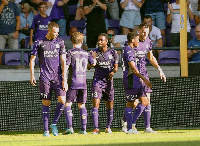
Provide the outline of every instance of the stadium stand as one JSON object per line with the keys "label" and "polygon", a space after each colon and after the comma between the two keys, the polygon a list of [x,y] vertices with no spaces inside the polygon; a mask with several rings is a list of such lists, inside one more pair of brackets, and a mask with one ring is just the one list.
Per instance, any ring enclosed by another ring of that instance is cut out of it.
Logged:
{"label": "stadium stand", "polygon": [[165,63],[180,63],[180,51],[178,50],[164,50],[166,51],[161,51],[159,54],[159,62],[160,64]]}
{"label": "stadium stand", "polygon": [[108,18],[108,22],[109,26],[108,29],[113,29],[114,30],[116,35],[119,35],[121,31],[119,23],[119,20],[109,19]]}
{"label": "stadium stand", "polygon": [[73,27],[77,27],[78,31],[82,33],[83,33],[85,28],[86,28],[86,20],[73,20],[75,21],[70,21],[70,28]]}
{"label": "stadium stand", "polygon": [[[21,58],[22,60],[21,56],[21,52],[8,52],[4,53],[4,58],[3,56],[4,60],[4,64],[7,65],[21,65]],[[24,53],[24,64],[22,65],[28,65],[29,63],[28,54],[26,53]]]}

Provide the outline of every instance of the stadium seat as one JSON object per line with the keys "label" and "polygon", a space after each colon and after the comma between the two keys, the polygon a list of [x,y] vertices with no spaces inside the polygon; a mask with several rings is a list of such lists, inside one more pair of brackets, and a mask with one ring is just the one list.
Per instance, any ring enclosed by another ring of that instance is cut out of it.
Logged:
{"label": "stadium seat", "polygon": [[[4,52],[5,64],[6,65],[21,65],[21,52],[6,52],[5,54]],[[28,54],[26,53],[24,53],[24,65],[28,65],[29,63]]]}
{"label": "stadium seat", "polygon": [[159,60],[158,58],[159,62],[160,63],[180,63],[180,51],[178,50],[164,50],[166,51],[161,51],[159,54]]}
{"label": "stadium seat", "polygon": [[77,5],[68,5],[68,14],[71,15],[76,15],[77,7]]}
{"label": "stadium seat", "polygon": [[70,28],[73,27],[77,27],[78,31],[82,33],[83,33],[83,32],[86,27],[86,20],[73,20],[75,21],[70,21]]}
{"label": "stadium seat", "polygon": [[59,36],[57,37],[65,41],[67,39],[71,37],[72,36]]}
{"label": "stadium seat", "polygon": [[27,48],[28,50],[29,46],[29,42],[30,38],[28,35],[25,39],[25,48]]}
{"label": "stadium seat", "polygon": [[109,25],[108,29],[113,29],[114,30],[116,35],[119,35],[120,33],[120,29],[119,20],[109,19],[108,18],[108,23]]}
{"label": "stadium seat", "polygon": [[190,24],[191,28],[190,32],[192,36],[192,38],[195,38],[196,37],[195,28],[196,26],[195,19],[191,19],[193,20],[190,20]]}

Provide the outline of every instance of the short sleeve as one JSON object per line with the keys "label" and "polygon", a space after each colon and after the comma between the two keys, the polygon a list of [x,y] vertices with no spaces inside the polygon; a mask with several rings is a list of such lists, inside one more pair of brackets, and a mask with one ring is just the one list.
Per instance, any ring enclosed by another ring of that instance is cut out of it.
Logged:
{"label": "short sleeve", "polygon": [[64,41],[62,39],[60,42],[60,54],[66,54],[66,49],[65,48]]}
{"label": "short sleeve", "polygon": [[92,64],[90,65],[94,64],[94,60],[92,54],[90,53],[88,53],[88,60],[89,64]]}
{"label": "short sleeve", "polygon": [[37,41],[35,41],[34,45],[33,43],[33,48],[31,54],[32,55],[37,56],[38,54],[38,50],[40,45],[38,44],[40,44],[38,39]]}
{"label": "short sleeve", "polygon": [[66,65],[70,65],[71,63],[71,55],[70,50],[66,52]]}
{"label": "short sleeve", "polygon": [[119,60],[119,57],[116,50],[112,50],[114,51],[113,56],[114,54],[114,64],[118,64]]}

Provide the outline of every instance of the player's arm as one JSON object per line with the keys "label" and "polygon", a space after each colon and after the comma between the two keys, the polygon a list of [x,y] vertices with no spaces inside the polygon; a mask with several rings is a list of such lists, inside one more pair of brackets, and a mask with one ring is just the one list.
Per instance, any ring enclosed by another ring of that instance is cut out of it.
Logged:
{"label": "player's arm", "polygon": [[114,68],[113,69],[109,74],[109,79],[110,81],[113,77],[114,73],[116,73],[118,69],[118,64],[114,64]]}
{"label": "player's arm", "polygon": [[36,86],[36,82],[34,74],[34,69],[36,56],[35,55],[31,55],[30,63],[29,64],[30,68],[31,80],[30,81],[33,86]]}
{"label": "player's arm", "polygon": [[6,0],[1,0],[2,3],[0,5],[0,15],[3,10],[4,6],[8,5],[9,2]]}
{"label": "player's arm", "polygon": [[141,75],[137,68],[136,69],[134,61],[130,61],[129,63],[128,61],[128,64],[132,71],[135,75],[143,80],[148,87],[152,88],[152,85],[150,81],[146,79],[143,75]]}
{"label": "player's arm", "polygon": [[166,77],[160,66],[159,67],[158,63],[156,59],[153,55],[152,51],[149,51],[147,55],[148,58],[151,64],[157,69],[158,69],[160,76],[161,80],[162,78],[165,83],[166,81]]}
{"label": "player's arm", "polygon": [[67,79],[67,73],[66,58],[66,54],[61,54],[60,56],[61,60],[61,64],[62,74],[62,80],[63,78],[62,82],[62,86],[64,91],[67,91],[68,90]]}

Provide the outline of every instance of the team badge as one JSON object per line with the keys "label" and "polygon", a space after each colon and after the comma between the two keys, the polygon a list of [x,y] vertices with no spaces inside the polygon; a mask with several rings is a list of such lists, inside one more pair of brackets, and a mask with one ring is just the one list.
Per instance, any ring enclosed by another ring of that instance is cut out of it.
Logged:
{"label": "team badge", "polygon": [[112,59],[114,57],[111,55],[109,55],[109,59]]}
{"label": "team badge", "polygon": [[60,45],[58,44],[56,44],[56,48],[60,48]]}

